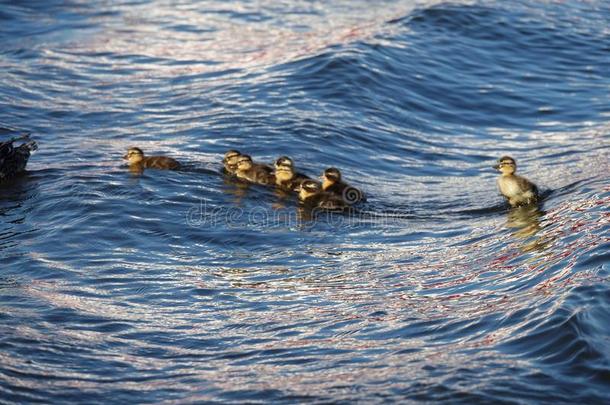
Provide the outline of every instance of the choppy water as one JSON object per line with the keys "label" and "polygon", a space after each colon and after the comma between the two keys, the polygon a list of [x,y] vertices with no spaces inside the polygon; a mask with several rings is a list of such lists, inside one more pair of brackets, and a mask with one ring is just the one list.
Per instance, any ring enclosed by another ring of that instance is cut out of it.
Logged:
{"label": "choppy water", "polygon": [[[291,402],[478,401],[607,403],[610,399],[609,167],[610,121],[610,4],[606,1],[466,1],[462,2],[360,1],[47,1],[0,2],[0,123],[32,131],[41,148],[30,160],[28,175],[0,188],[0,402]],[[342,168],[347,179],[367,192],[368,200],[359,215],[311,219],[297,210],[295,202],[260,187],[240,188],[219,176],[221,153],[235,147],[267,162],[284,153],[293,156],[302,170],[312,175],[331,165]],[[546,191],[541,209],[507,210],[497,192],[492,164],[503,153],[515,156],[522,172]],[[120,158],[130,145],[176,157],[188,166],[183,172],[147,172],[139,178],[126,171]]]}

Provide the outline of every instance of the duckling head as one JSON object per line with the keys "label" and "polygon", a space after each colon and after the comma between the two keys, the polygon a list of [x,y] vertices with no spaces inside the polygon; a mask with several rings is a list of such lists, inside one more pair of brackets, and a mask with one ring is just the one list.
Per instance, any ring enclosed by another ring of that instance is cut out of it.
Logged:
{"label": "duckling head", "polygon": [[237,168],[237,161],[241,154],[239,151],[235,150],[230,150],[225,153],[223,160],[223,164],[225,169],[228,173],[234,174]]}
{"label": "duckling head", "polygon": [[498,164],[493,167],[502,173],[502,175],[511,175],[515,173],[516,169],[516,163],[514,159],[512,157],[508,156],[504,156],[499,159]]}
{"label": "duckling head", "polygon": [[130,147],[127,152],[123,157],[123,159],[127,160],[129,165],[132,165],[141,163],[144,157],[144,153],[143,152],[140,148],[134,147]]}
{"label": "duckling head", "polygon": [[246,171],[251,169],[253,164],[251,157],[248,155],[240,155],[237,159],[237,169],[240,171]]}
{"label": "duckling head", "polygon": [[320,193],[321,191],[321,185],[317,182],[313,180],[306,180],[301,183],[299,190],[299,200],[304,201]]}
{"label": "duckling head", "polygon": [[285,167],[289,167],[294,168],[294,161],[290,158],[287,156],[280,156],[276,161],[274,165],[276,169],[283,166]]}
{"label": "duckling head", "polygon": [[239,151],[235,150],[230,150],[225,153],[223,160],[224,163],[230,165],[235,165],[237,162],[237,160],[241,154]]}
{"label": "duckling head", "polygon": [[323,180],[322,187],[324,189],[326,189],[336,183],[341,181],[341,174],[339,170],[336,168],[332,167],[325,170],[322,176],[322,182]]}
{"label": "duckling head", "polygon": [[293,166],[283,164],[279,165],[278,165],[276,161],[275,170],[275,174],[276,180],[278,184],[292,180],[294,178],[295,174]]}

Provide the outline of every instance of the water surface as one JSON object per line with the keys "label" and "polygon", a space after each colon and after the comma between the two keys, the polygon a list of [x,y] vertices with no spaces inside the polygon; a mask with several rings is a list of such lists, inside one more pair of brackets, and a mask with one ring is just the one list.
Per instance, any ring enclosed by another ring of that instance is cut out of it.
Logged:
{"label": "water surface", "polygon": [[[607,403],[610,399],[609,169],[610,108],[610,7],[606,1],[419,1],[247,1],[52,1],[0,2],[0,123],[32,131],[40,146],[24,176],[0,188],[0,396],[3,402],[285,402],[335,402],[446,401]],[[306,216],[292,199],[259,186],[240,187],[219,175],[221,153],[234,147],[268,163],[283,153],[294,157],[301,170],[314,176],[330,165],[342,168],[345,178],[367,192],[368,200],[356,215]],[[520,172],[538,184],[546,196],[540,207],[509,210],[497,193],[492,163],[504,153],[517,158]],[[179,159],[186,167],[184,171],[130,174],[120,158],[131,145]]]}

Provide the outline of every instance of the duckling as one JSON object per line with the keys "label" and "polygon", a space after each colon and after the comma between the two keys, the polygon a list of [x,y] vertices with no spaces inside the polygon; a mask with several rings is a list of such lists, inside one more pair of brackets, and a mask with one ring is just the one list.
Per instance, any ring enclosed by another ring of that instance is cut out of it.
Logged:
{"label": "duckling", "polygon": [[320,183],[309,179],[302,182],[299,188],[299,200],[301,203],[309,208],[318,208],[326,210],[338,211],[342,211],[348,208],[348,206],[344,200],[334,194],[323,191]]}
{"label": "duckling", "polygon": [[342,180],[341,172],[336,168],[332,167],[325,170],[322,176],[322,187],[323,191],[331,193],[341,197],[347,203],[351,205],[365,200],[365,196],[359,189],[355,188],[344,182]]}
{"label": "duckling", "polygon": [[132,147],[128,149],[127,154],[123,156],[123,159],[127,160],[129,165],[130,169],[138,170],[140,171],[147,168],[166,170],[176,170],[180,168],[179,162],[172,158],[161,156],[145,156],[142,150],[136,147]]}
{"label": "duckling", "polygon": [[275,184],[275,177],[272,172],[273,172],[272,168],[264,164],[254,163],[249,155],[240,155],[237,159],[237,168],[235,175],[240,179],[253,183],[267,185]]}
{"label": "duckling", "polygon": [[[29,134],[27,134],[22,136],[13,138],[4,142],[0,142],[0,182],[2,182],[18,175],[24,171],[28,162],[31,152],[37,150],[37,146],[36,142],[29,139]],[[17,147],[14,147],[13,143],[19,140],[25,140],[26,142]]]}
{"label": "duckling", "polygon": [[297,191],[303,181],[309,179],[309,177],[303,174],[295,172],[294,164],[293,160],[286,156],[282,156],[276,160],[274,165],[275,169],[275,181],[276,186],[283,190],[292,191]]}
{"label": "duckling", "polygon": [[531,204],[537,202],[538,198],[538,189],[535,184],[523,177],[516,175],[516,162],[511,156],[504,156],[499,159],[498,164],[493,167],[501,172],[501,176],[496,180],[501,193],[512,207]]}
{"label": "duckling", "polygon": [[225,173],[232,175],[234,175],[237,169],[237,161],[241,154],[238,150],[230,150],[225,153],[223,160],[223,164]]}
{"label": "duckling", "polygon": [[277,168],[279,166],[289,166],[294,167],[294,162],[290,157],[286,156],[280,156],[273,165]]}

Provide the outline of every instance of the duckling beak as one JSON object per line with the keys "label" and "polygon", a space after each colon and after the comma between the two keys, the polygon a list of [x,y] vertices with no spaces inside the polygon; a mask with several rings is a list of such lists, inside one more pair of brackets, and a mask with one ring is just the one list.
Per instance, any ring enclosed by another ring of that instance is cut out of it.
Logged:
{"label": "duckling beak", "polygon": [[123,157],[124,160],[128,160],[128,156],[126,153]]}
{"label": "duckling beak", "polygon": [[494,169],[499,170],[500,166],[500,164],[497,164],[491,167]]}

